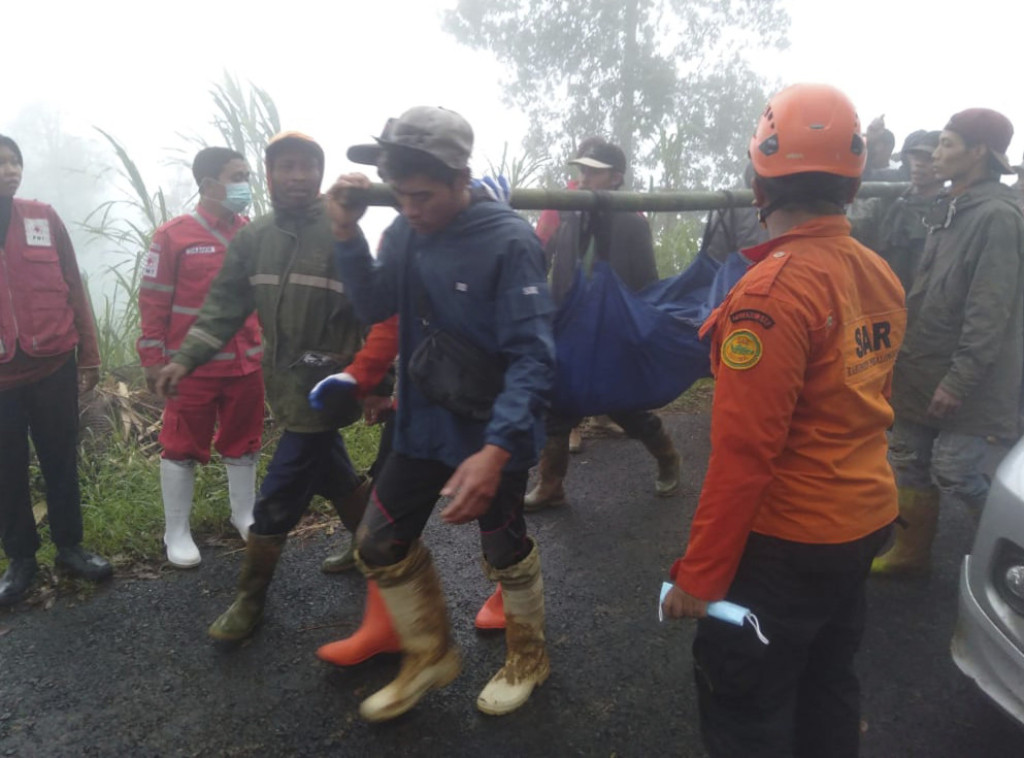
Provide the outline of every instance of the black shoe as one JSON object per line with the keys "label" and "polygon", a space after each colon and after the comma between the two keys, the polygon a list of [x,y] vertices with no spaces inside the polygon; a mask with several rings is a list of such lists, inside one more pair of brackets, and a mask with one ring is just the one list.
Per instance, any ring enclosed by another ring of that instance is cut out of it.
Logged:
{"label": "black shoe", "polygon": [[7,569],[0,581],[0,607],[15,605],[22,600],[32,583],[36,575],[38,567],[36,558],[12,558]]}
{"label": "black shoe", "polygon": [[70,575],[94,582],[99,582],[109,579],[113,574],[113,569],[110,563],[103,558],[85,550],[80,546],[68,548],[59,548],[54,567]]}

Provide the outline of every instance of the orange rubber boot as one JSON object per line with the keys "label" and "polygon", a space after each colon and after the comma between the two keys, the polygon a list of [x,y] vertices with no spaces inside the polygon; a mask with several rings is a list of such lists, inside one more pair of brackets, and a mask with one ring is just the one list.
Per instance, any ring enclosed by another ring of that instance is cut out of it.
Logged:
{"label": "orange rubber boot", "polygon": [[501,584],[499,582],[495,591],[485,602],[476,616],[475,621],[476,628],[482,630],[498,630],[505,629],[506,624]]}
{"label": "orange rubber boot", "polygon": [[320,659],[338,666],[354,666],[382,653],[401,653],[401,644],[393,625],[390,615],[382,599],[376,581],[368,581],[366,601],[363,620],[359,629],[349,637],[320,647],[316,654]]}

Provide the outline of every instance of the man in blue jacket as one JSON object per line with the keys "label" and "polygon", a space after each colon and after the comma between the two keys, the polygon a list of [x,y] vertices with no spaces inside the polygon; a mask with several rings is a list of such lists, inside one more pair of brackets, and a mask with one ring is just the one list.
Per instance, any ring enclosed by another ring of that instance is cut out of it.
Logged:
{"label": "man in blue jacket", "polygon": [[[522,504],[529,471],[543,442],[542,419],[555,370],[551,322],[553,307],[547,289],[542,248],[529,225],[504,203],[498,203],[470,188],[471,127],[460,115],[442,108],[416,107],[389,123],[377,144],[351,147],[350,160],[375,166],[392,188],[402,213],[384,233],[376,265],[357,223],[365,210],[350,193],[370,183],[361,173],[341,176],[329,193],[329,209],[334,229],[338,270],[359,317],[369,324],[400,314],[398,409],[392,453],[381,471],[358,534],[357,562],[369,580],[375,582],[401,644],[404,661],[396,680],[361,703],[360,714],[371,722],[394,718],[411,709],[428,690],[449,684],[460,671],[459,655],[452,642],[440,584],[429,553],[418,539],[439,496],[449,498],[441,518],[452,525],[478,521],[488,578],[501,583],[507,624],[507,661],[478,697],[478,708],[497,716],[520,707],[550,673],[544,640],[543,586],[537,544],[527,536]],[[449,383],[439,379],[440,371],[419,374],[414,367],[422,361],[456,366]],[[479,376],[497,377],[490,394]],[[478,406],[467,409],[465,398],[480,396]]]}

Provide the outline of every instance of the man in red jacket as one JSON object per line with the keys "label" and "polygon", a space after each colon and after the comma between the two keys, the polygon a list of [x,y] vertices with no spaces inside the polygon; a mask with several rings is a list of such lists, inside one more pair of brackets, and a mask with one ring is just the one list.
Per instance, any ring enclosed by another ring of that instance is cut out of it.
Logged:
{"label": "man in red jacket", "polygon": [[[253,521],[256,463],[262,436],[264,397],[260,364],[262,348],[256,313],[251,313],[240,330],[213,359],[180,382],[177,395],[167,398],[160,437],[163,448],[160,471],[165,520],[164,540],[169,563],[180,568],[196,566],[202,560],[190,532],[189,523],[195,480],[195,463],[206,464],[210,459],[211,437],[226,466],[232,522],[244,540]],[[197,153],[192,172],[199,187],[200,202],[192,212],[176,217],[156,230],[144,266],[139,298],[142,334],[136,346],[151,390],[160,371],[180,345],[199,312],[211,284],[221,268],[229,242],[247,221],[243,214],[251,203],[249,168],[243,155],[225,147],[209,147]]]}
{"label": "man in red jacket", "polygon": [[21,182],[23,163],[21,152],[13,140],[0,134],[0,494],[0,539],[10,564],[0,581],[0,607],[18,603],[28,590],[38,570],[35,554],[41,544],[33,515],[29,482],[29,438],[30,434],[46,485],[47,512],[52,540],[57,547],[56,568],[96,582],[110,577],[113,569],[106,560],[81,548],[83,529],[77,466],[78,392],[93,389],[99,378],[100,359],[94,322],[67,230],[53,208],[43,203],[13,198]]}

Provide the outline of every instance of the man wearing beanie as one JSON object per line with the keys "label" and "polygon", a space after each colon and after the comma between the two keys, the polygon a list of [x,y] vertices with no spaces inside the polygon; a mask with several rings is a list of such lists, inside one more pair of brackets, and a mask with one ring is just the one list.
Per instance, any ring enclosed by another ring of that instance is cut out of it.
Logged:
{"label": "man wearing beanie", "polygon": [[270,140],[265,155],[273,212],[240,229],[231,241],[222,268],[214,280],[193,326],[156,380],[156,389],[161,396],[175,395],[180,381],[196,368],[214,359],[255,310],[260,322],[264,349],[262,362],[267,399],[282,433],[256,501],[235,602],[209,628],[210,637],[233,642],[248,637],[262,618],[266,594],[289,531],[297,524],[315,494],[331,500],[343,524],[353,533],[363,513],[370,484],[355,472],[338,429],[354,422],[360,415],[358,394],[373,388],[356,386],[352,392],[335,394],[335,402],[322,409],[311,408],[307,394],[321,379],[350,365],[363,345],[364,330],[356,320],[350,302],[334,272],[332,257],[333,238],[320,193],[324,169],[324,152],[313,139],[296,132],[285,132]]}
{"label": "man wearing beanie", "polygon": [[898,481],[900,514],[905,523],[892,549],[874,561],[873,572],[890,575],[922,574],[929,570],[931,545],[937,526],[940,494],[960,502],[978,515],[990,486],[981,471],[988,437],[1016,438],[1024,348],[1024,219],[1014,190],[999,181],[1001,175],[1013,172],[1005,153],[1014,131],[1009,119],[993,110],[976,108],[956,113],[943,130],[933,156],[937,177],[951,184],[924,220],[929,232],[911,290],[907,293],[908,329],[895,369],[892,401],[896,414],[889,456]]}

